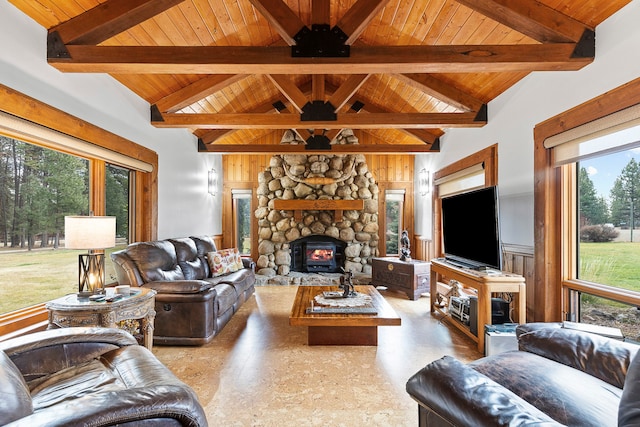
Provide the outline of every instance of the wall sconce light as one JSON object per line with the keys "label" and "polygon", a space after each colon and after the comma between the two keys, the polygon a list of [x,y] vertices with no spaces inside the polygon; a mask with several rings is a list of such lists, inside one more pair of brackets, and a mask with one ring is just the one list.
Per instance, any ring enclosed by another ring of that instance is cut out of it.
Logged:
{"label": "wall sconce light", "polygon": [[213,196],[215,196],[217,192],[218,178],[218,177],[217,173],[215,169],[212,169],[208,171],[208,192]]}
{"label": "wall sconce light", "polygon": [[91,294],[102,293],[105,284],[104,253],[96,253],[97,248],[101,250],[115,246],[116,228],[116,217],[112,216],[65,216],[65,249],[88,249],[88,254],[79,254],[79,294],[85,292]]}
{"label": "wall sconce light", "polygon": [[430,189],[430,185],[429,172],[424,168],[420,170],[418,180],[419,191],[421,196],[425,196],[429,193]]}

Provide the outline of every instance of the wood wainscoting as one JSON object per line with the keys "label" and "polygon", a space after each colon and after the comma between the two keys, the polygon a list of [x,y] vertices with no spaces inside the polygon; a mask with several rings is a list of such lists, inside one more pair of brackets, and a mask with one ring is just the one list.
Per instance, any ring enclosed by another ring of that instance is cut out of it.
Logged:
{"label": "wood wainscoting", "polygon": [[529,246],[510,244],[503,244],[503,271],[509,272],[521,275],[525,278],[526,290],[527,312],[527,322],[536,321],[534,314],[534,308],[536,303],[534,290],[535,280],[534,247]]}

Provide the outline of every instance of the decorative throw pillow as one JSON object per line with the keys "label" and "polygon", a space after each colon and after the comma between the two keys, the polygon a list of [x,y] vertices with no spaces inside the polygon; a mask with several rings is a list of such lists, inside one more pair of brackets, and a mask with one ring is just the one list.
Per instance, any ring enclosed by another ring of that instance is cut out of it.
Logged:
{"label": "decorative throw pillow", "polygon": [[207,259],[211,272],[211,276],[214,277],[237,271],[243,267],[243,266],[239,252],[237,248],[231,248],[207,253]]}

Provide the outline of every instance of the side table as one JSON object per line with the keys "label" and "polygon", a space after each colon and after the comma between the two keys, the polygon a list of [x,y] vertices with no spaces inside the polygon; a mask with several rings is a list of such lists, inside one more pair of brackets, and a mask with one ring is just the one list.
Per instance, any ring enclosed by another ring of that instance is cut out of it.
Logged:
{"label": "side table", "polygon": [[[153,343],[154,320],[156,313],[154,308],[156,291],[151,289],[143,288],[132,290],[132,294],[114,302],[94,302],[86,300],[79,301],[76,294],[72,294],[50,301],[45,306],[49,313],[48,319],[49,323],[48,329],[66,327],[91,326],[98,327],[117,328],[119,322],[130,320],[140,320],[140,331],[142,335],[144,346],[151,350]],[[108,289],[108,296],[112,295],[112,289]],[[127,330],[126,326],[121,328]]]}

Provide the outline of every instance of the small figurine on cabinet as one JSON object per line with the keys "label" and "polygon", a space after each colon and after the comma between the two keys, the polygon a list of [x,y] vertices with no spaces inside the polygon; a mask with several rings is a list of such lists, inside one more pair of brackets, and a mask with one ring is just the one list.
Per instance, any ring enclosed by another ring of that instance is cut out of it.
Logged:
{"label": "small figurine on cabinet", "polygon": [[401,248],[401,254],[399,258],[402,261],[411,261],[410,252],[411,254],[410,247],[410,243],[407,230],[403,230],[401,234],[401,240],[400,238]]}

